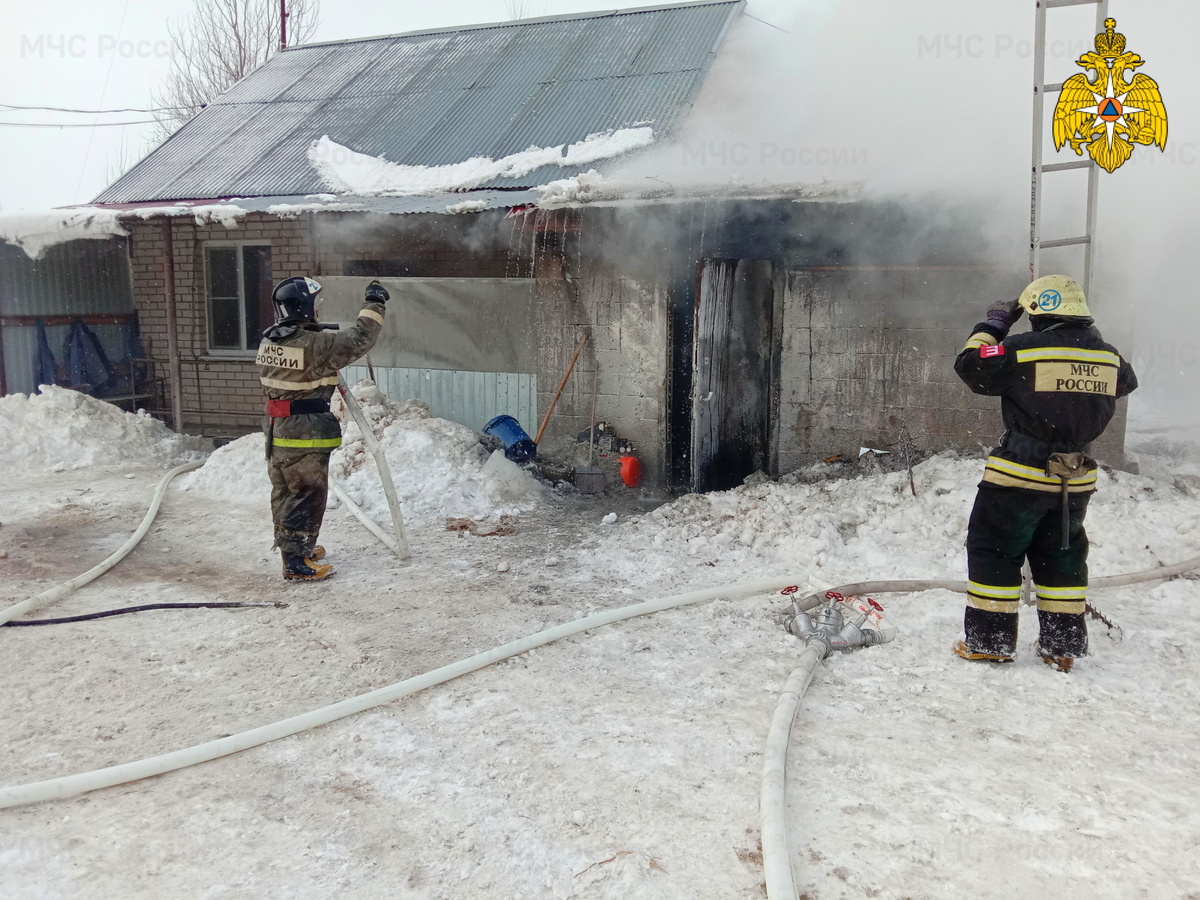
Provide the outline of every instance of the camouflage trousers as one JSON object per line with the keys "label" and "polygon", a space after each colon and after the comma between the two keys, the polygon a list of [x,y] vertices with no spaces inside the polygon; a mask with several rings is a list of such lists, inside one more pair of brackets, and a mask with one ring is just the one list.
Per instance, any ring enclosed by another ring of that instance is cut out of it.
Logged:
{"label": "camouflage trousers", "polygon": [[309,452],[299,453],[276,447],[267,463],[272,487],[271,499],[275,544],[283,553],[308,557],[316,543],[327,504],[329,452]]}

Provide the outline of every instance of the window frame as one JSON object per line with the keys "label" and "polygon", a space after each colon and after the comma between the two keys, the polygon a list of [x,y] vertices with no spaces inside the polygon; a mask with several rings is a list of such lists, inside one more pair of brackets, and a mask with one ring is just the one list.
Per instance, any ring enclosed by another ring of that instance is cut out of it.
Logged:
{"label": "window frame", "polygon": [[[274,247],[268,239],[243,239],[239,240],[216,240],[203,242],[204,301],[206,326],[205,349],[207,357],[226,359],[255,359],[258,347],[257,339],[252,346],[241,348],[213,346],[214,325],[213,320],[213,283],[210,251],[214,249],[236,249],[238,301],[238,319],[240,331],[245,329],[248,299],[246,295],[244,254],[244,247],[265,247],[270,253],[273,270],[274,262]],[[244,342],[250,344],[250,336],[243,334]]]}

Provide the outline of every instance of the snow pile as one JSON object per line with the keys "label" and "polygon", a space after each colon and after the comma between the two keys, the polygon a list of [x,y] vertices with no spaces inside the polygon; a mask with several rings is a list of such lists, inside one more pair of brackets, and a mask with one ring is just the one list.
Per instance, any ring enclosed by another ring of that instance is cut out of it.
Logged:
{"label": "snow pile", "polygon": [[[431,415],[427,406],[419,401],[393,402],[371,383],[363,381],[352,390],[383,449],[405,517],[415,521],[462,517],[480,520],[533,509],[539,502],[541,487],[530,475],[501,457],[499,461],[491,460],[472,429]],[[356,424],[348,415],[343,415],[343,444],[331,459],[331,476],[340,480],[352,500],[362,506],[377,521],[391,521],[375,464]]]}
{"label": "snow pile", "polygon": [[[427,406],[419,401],[393,402],[368,381],[352,388],[384,452],[406,521],[439,521],[450,516],[485,520],[534,508],[539,502],[541,487],[528,473],[503,458],[491,459],[474,432],[462,425],[431,416]],[[270,485],[264,458],[262,434],[251,434],[216,450],[203,468],[180,479],[181,486],[253,505],[269,503]],[[390,514],[375,463],[352,417],[342,408],[338,411],[343,423],[343,445],[331,455],[330,474],[376,522],[390,523]],[[338,503],[331,494],[330,505]],[[342,406],[335,398],[335,410]]]}
{"label": "snow pile", "polygon": [[496,178],[518,178],[544,166],[551,165],[572,168],[619,156],[630,151],[651,145],[654,141],[653,128],[638,127],[593,134],[575,144],[550,147],[531,147],[524,151],[495,160],[487,157],[474,157],[460,163],[438,166],[404,165],[359,153],[332,140],[326,135],[312,143],[307,153],[310,163],[331,190],[360,194],[377,194],[418,195],[476,188]]}
{"label": "snow pile", "polygon": [[252,433],[222,446],[213,451],[204,466],[177,479],[178,486],[185,490],[194,490],[229,500],[261,505],[269,504],[271,487],[266,467],[263,434]]}
{"label": "snow pile", "polygon": [[[725,492],[686,496],[616,530],[593,560],[631,578],[637,574],[649,581],[696,577],[698,566],[716,582],[734,579],[721,573],[754,570],[761,577],[809,572],[815,579],[836,584],[864,580],[965,579],[964,536],[984,462],[942,454],[914,467],[915,498],[906,471],[850,479],[821,477],[820,467],[770,483],[751,485]],[[1169,481],[1101,470],[1098,492],[1091,502],[1087,528],[1092,541],[1094,576],[1140,571],[1190,558],[1200,553],[1200,493]],[[1128,541],[1130,526],[1137,526],[1138,540]]]}
{"label": "snow pile", "polygon": [[41,386],[42,394],[16,394],[0,397],[0,465],[6,470],[58,472],[92,466],[151,465],[174,465],[187,460],[200,458],[212,447],[206,439],[173,433],[163,423],[140,411],[136,414],[126,412],[111,404],[79,392],[55,386]]}
{"label": "snow pile", "polygon": [[445,209],[445,213],[453,215],[482,212],[490,206],[486,201],[476,200],[470,200],[448,205]]}

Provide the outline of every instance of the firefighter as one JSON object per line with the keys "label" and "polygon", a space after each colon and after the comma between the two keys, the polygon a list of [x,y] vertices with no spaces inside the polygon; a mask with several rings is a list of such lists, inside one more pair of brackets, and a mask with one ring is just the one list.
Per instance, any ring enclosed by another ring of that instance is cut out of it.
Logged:
{"label": "firefighter", "polygon": [[281,551],[285,580],[322,580],[335,573],[332,565],[321,562],[326,551],[316,543],[327,504],[329,454],[342,443],[340,424],[330,410],[330,399],[339,382],[338,371],[372,349],[382,329],[388,292],[377,280],[366,288],[365,303],[354,326],[343,333],[317,322],[320,284],[308,277],[291,277],[279,283],[273,293],[277,321],[264,332],[256,360],[266,400],[264,427],[268,470],[271,480],[275,546]]}
{"label": "firefighter", "polygon": [[[974,393],[1000,397],[1005,432],[1001,443],[988,458],[969,523],[967,541],[969,584],[964,624],[965,639],[955,644],[953,651],[963,659],[1008,662],[1015,657],[1023,562],[1028,559],[1036,592],[1039,626],[1035,650],[1049,666],[1064,672],[1087,653],[1088,641],[1085,619],[1088,541],[1084,527],[1086,509],[1097,480],[1097,464],[1088,456],[1090,444],[1102,434],[1115,413],[1116,402],[1137,388],[1137,379],[1131,367],[1096,329],[1080,284],[1060,274],[1035,279],[1016,300],[993,305],[957,357],[954,370]],[[1010,329],[1025,311],[1029,313],[1032,331],[1009,337]]]}

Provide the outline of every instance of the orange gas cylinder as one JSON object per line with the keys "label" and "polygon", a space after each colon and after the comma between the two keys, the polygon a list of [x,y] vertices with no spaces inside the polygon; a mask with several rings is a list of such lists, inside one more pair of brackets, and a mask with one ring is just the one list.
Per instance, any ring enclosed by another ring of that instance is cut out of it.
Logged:
{"label": "orange gas cylinder", "polygon": [[623,456],[619,458],[621,479],[625,485],[631,488],[637,487],[640,482],[642,471],[640,462],[638,458],[634,456]]}

